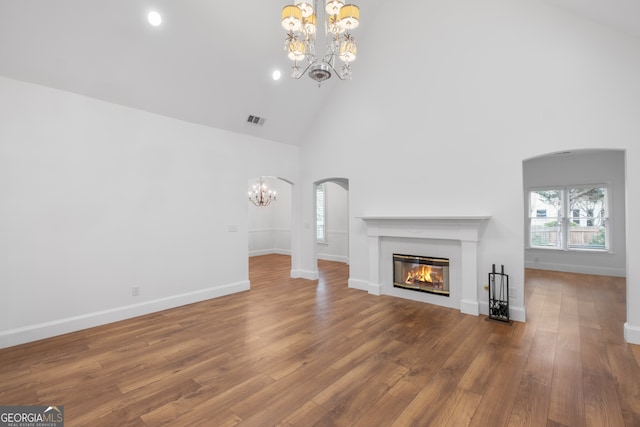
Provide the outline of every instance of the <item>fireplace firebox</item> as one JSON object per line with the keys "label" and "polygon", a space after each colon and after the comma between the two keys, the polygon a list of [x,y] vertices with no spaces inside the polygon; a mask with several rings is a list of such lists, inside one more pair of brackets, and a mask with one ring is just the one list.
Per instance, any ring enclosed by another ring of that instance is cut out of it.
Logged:
{"label": "fireplace firebox", "polygon": [[448,297],[450,296],[449,281],[449,259],[413,255],[393,254],[393,265],[394,287],[441,295]]}

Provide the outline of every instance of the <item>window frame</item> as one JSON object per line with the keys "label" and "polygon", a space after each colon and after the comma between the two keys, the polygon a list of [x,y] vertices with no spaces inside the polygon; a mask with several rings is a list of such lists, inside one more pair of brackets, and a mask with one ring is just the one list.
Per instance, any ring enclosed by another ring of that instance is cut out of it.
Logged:
{"label": "window frame", "polygon": [[[548,186],[542,187],[530,188],[527,192],[527,236],[526,248],[529,249],[554,250],[563,250],[565,237],[563,232],[562,215],[564,201],[562,200],[564,196],[561,186]],[[532,224],[533,220],[543,220],[546,222],[556,222],[560,228],[560,232],[556,232],[557,245],[551,246],[536,246],[532,245]],[[549,209],[545,207],[545,216],[538,216],[538,212],[543,209],[537,207],[534,209],[531,202],[531,193],[545,191],[550,192],[554,191],[559,193],[559,207],[555,215],[550,215]]]}
{"label": "window frame", "polygon": [[[327,212],[326,205],[327,207],[326,187],[324,182],[320,184],[317,184],[314,192],[315,208],[315,214],[316,220],[315,229],[316,243],[321,244],[327,244]],[[322,199],[319,203],[319,192],[322,193]]]}
{"label": "window frame", "polygon": [[[611,200],[610,185],[606,183],[597,184],[576,184],[557,186],[532,187],[527,190],[527,202],[526,249],[572,252],[587,253],[612,253],[611,237],[612,233],[611,218]],[[584,220],[588,219],[586,215],[575,217],[575,207],[570,206],[570,195],[572,189],[604,189],[604,195],[602,205],[599,210],[595,208],[591,220],[598,218],[603,222],[601,226],[604,230],[604,248],[579,246],[570,242],[571,223],[577,219],[579,224]],[[532,230],[532,220],[539,219],[537,212],[541,209],[532,205],[532,193],[538,193],[544,191],[559,191],[559,206],[557,217],[546,217],[550,221],[556,219],[560,229],[558,239],[560,240],[559,244],[551,246],[540,246],[532,244],[533,237]]]}

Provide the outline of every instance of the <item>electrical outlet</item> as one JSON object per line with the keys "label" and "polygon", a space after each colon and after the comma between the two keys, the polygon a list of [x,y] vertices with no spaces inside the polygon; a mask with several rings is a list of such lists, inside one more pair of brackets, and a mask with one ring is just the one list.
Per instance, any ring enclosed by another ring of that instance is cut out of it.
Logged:
{"label": "electrical outlet", "polygon": [[132,296],[139,296],[140,294],[140,287],[136,285],[132,287],[131,292]]}
{"label": "electrical outlet", "polygon": [[517,295],[516,289],[512,287],[510,287],[509,290],[509,295],[510,299],[515,299]]}

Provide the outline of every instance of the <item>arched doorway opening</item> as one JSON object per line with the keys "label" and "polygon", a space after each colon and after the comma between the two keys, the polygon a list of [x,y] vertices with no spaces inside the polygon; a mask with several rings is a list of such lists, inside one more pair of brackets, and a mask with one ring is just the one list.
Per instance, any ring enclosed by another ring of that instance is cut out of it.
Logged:
{"label": "arched doorway opening", "polygon": [[293,183],[286,179],[273,176],[262,176],[248,179],[247,187],[250,191],[262,181],[267,191],[275,192],[276,200],[265,206],[257,206],[248,199],[248,251],[249,257],[272,254],[278,254],[292,256],[293,200]]}
{"label": "arched doorway opening", "polygon": [[524,240],[525,294],[530,295],[535,286],[527,287],[527,270],[533,278],[543,273],[572,273],[619,278],[625,278],[627,269],[626,260],[626,154],[625,150],[600,149],[590,149],[550,153],[523,160]]}
{"label": "arched doorway opening", "polygon": [[349,203],[349,179],[332,177],[316,181],[313,186],[314,192],[314,217],[313,264],[317,271],[318,259],[349,264],[349,240],[350,236]]}
{"label": "arched doorway opening", "polygon": [[[626,195],[625,174],[625,152],[621,150],[573,150],[547,154],[523,161],[523,172],[525,227],[525,266],[531,268],[601,275],[624,276],[626,267],[625,199]],[[547,195],[547,200],[537,200]],[[595,200],[597,194],[602,200]]]}

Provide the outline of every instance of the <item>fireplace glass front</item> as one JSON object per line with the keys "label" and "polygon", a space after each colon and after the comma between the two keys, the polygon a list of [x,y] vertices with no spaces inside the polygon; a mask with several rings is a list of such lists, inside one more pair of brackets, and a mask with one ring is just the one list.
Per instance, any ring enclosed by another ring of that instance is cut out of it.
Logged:
{"label": "fireplace glass front", "polygon": [[449,297],[450,293],[449,288],[449,259],[410,255],[397,254],[393,254],[393,265],[394,287],[436,294]]}

